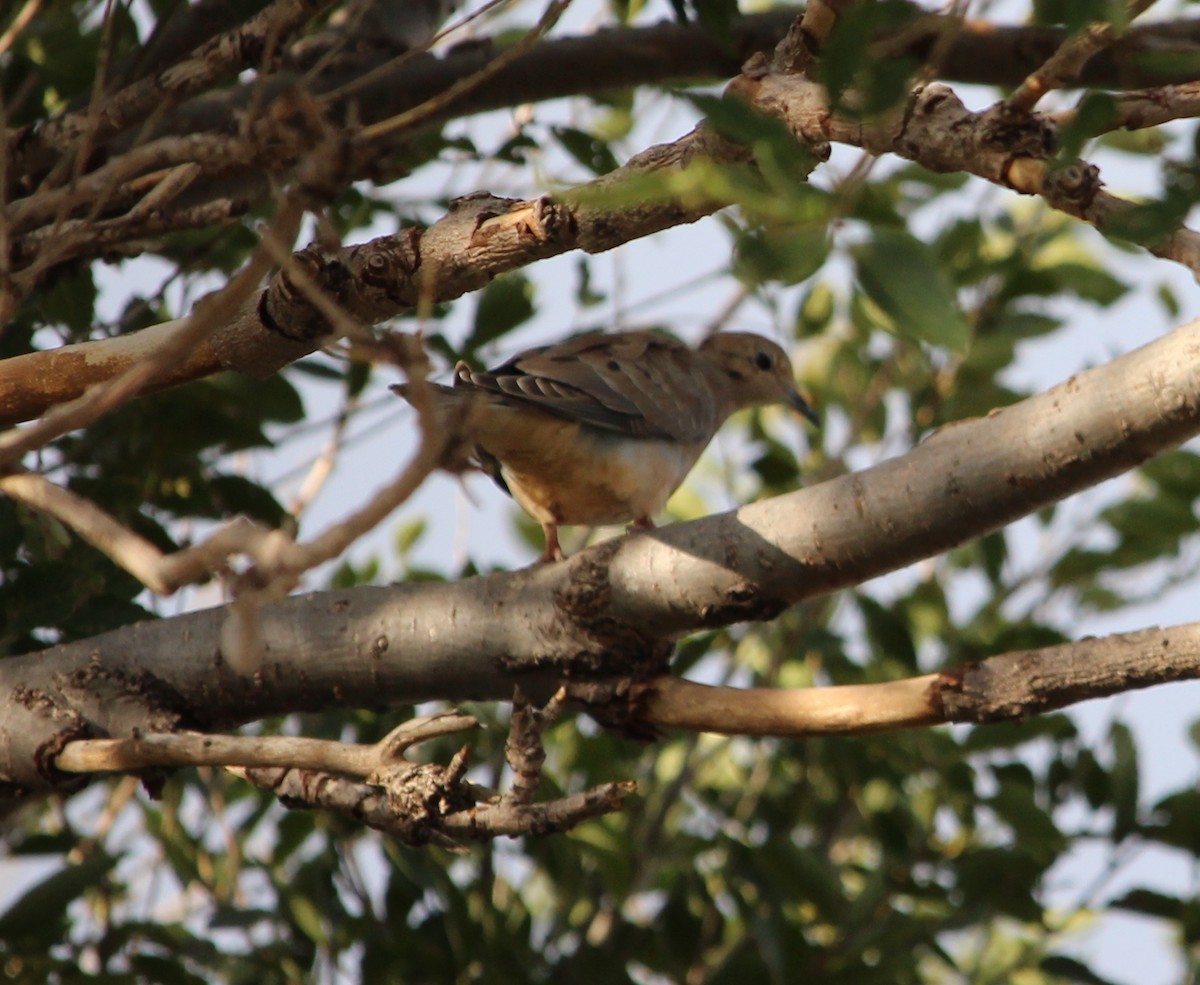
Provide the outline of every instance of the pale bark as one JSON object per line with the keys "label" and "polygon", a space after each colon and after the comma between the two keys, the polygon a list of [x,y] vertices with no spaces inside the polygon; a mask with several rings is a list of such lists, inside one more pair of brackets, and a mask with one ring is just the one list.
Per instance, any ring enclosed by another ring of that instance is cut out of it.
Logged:
{"label": "pale bark", "polygon": [[53,756],[71,739],[191,727],[208,729],[290,711],[356,706],[381,707],[430,699],[509,699],[516,684],[529,693],[549,695],[564,675],[572,681],[651,678],[665,670],[673,640],[696,629],[771,618],[791,604],[852,585],[956,546],[1132,467],[1200,432],[1200,326],[1200,321],[1008,408],[940,430],[911,452],[870,469],[717,516],[636,534],[587,550],[566,563],[443,583],[367,588],[295,597],[261,611],[262,666],[255,674],[236,674],[220,654],[221,608],[161,621],[136,624],[95,638],[0,662],[0,774],[18,791],[63,781],[52,768]]}
{"label": "pale bark", "polygon": [[761,688],[743,689],[703,685],[665,675],[633,689],[637,719],[656,727],[745,735],[799,738],[823,735],[853,735],[950,723],[989,723],[1021,720],[1083,701],[1132,690],[1200,678],[1200,622],[1081,640],[1033,650],[1006,653],[941,672],[896,681],[857,685],[792,689]]}

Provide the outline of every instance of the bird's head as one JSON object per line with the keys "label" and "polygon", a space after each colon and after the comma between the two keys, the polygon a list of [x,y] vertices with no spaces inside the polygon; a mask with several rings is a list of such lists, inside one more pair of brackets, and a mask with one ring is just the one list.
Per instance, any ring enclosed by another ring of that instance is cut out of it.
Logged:
{"label": "bird's head", "polygon": [[754,333],[714,333],[702,343],[699,351],[707,357],[733,410],[783,403],[792,407],[815,425],[820,426],[820,418],[796,387],[791,363],[787,355],[779,345]]}

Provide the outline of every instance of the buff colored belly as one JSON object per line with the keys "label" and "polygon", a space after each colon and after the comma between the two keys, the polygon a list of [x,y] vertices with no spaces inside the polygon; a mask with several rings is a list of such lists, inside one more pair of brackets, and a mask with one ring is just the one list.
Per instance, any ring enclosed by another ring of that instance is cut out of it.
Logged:
{"label": "buff colored belly", "polygon": [[633,439],[539,414],[522,414],[515,427],[479,442],[482,448],[501,462],[503,476],[518,503],[539,523],[598,525],[621,523],[657,514],[693,466],[703,448],[669,441]]}

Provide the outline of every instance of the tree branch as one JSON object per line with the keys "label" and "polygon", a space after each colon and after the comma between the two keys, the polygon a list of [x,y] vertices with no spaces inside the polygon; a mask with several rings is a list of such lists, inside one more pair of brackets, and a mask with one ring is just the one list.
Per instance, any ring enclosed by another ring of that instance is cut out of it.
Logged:
{"label": "tree branch", "polygon": [[187,733],[152,734],[120,739],[94,739],[69,742],[55,758],[54,767],[71,773],[126,772],[158,767],[191,767],[204,766],[257,768],[280,767],[320,771],[364,778],[379,769],[405,764],[415,767],[402,756],[410,747],[425,741],[478,727],[478,721],[470,716],[447,712],[406,721],[375,744],[360,744],[293,736],[252,736]]}
{"label": "tree branch", "polygon": [[[649,148],[620,168],[557,202],[547,197],[522,201],[479,194],[453,202],[447,215],[426,229],[411,228],[349,248],[312,246],[296,254],[253,303],[203,338],[169,374],[157,375],[141,393],[230,369],[264,376],[314,350],[334,329],[322,306],[312,303],[314,290],[361,324],[376,324],[426,302],[448,301],[487,285],[497,274],[576,249],[597,252],[709,215],[723,204],[695,193],[681,199],[664,193],[698,160],[743,156],[744,152],[701,128],[673,143]],[[0,362],[0,426],[30,419],[154,355],[164,346],[171,346],[180,323],[170,323],[127,336],[27,354]]]}
{"label": "tree branch", "polygon": [[[1115,43],[1119,36],[1118,29],[1111,21],[1098,21],[1087,25],[1074,35],[1064,41],[1054,53],[1036,70],[1028,75],[1005,101],[1008,111],[1017,115],[1029,114],[1045,94],[1052,90],[1076,84],[1088,62],[1101,51]],[[1131,21],[1153,4],[1155,0],[1131,0],[1127,4],[1126,16]]]}
{"label": "tree branch", "polygon": [[149,116],[232,77],[245,67],[258,67],[265,57],[278,52],[277,46],[308,21],[333,4],[334,0],[276,0],[244,24],[202,44],[187,58],[102,99],[97,117],[89,108],[70,112],[41,126],[10,135],[5,147],[11,149],[10,176],[39,175],[46,161],[67,158],[85,137],[89,143],[100,143],[130,127],[143,125]]}
{"label": "tree branch", "polygon": [[[635,87],[731,78],[754,52],[770,52],[781,41],[801,10],[784,9],[737,18],[727,39],[716,39],[700,25],[668,23],[597,31],[591,35],[547,40],[491,78],[488,86],[456,101],[452,114],[432,117],[437,121],[533,102]],[[334,119],[367,125],[412,109],[485,68],[496,57],[497,47],[486,42],[453,48],[444,55],[394,59],[367,50],[353,53],[305,85],[308,92],[329,98]],[[950,31],[952,36],[944,53],[939,53],[939,77],[946,81],[1013,86],[1047,62],[1069,37],[1064,30],[1004,25],[924,14],[916,27],[909,25],[900,47],[889,46],[887,55],[924,61]],[[1190,82],[1196,77],[1200,19],[1137,26],[1089,61],[1080,78],[1081,85],[1104,87],[1142,87]],[[154,133],[236,132],[231,121],[249,105],[253,90],[246,86],[184,106],[160,122]],[[265,98],[303,81],[299,74],[284,71],[254,84],[267,86]],[[577,69],[588,64],[586,75]]]}
{"label": "tree branch", "polygon": [[1021,720],[1087,700],[1162,684],[1200,678],[1200,622],[1162,629],[1154,628],[1025,651],[1015,651],[937,673],[886,683],[803,689],[743,689],[702,685],[667,675],[636,685],[631,697],[635,725],[741,735],[792,737],[861,734],[955,722],[988,723]]}
{"label": "tree branch", "polygon": [[261,611],[262,666],[252,674],[238,674],[220,654],[220,630],[226,611],[219,608],[162,621],[136,624],[91,639],[0,662],[0,775],[19,791],[61,783],[51,764],[55,752],[70,739],[128,734],[128,724],[111,721],[109,702],[79,713],[75,692],[63,688],[78,673],[123,688],[146,681],[184,727],[210,729],[271,714],[336,706],[377,706],[440,698],[508,699],[516,683],[538,700],[552,694],[561,678],[653,677],[664,672],[673,639],[701,628],[772,618],[790,604],[852,585],[956,546],[1130,468],[1200,432],[1200,321],[1045,392],[980,418],[941,429],[913,451],[870,469],[727,513],[623,537],[583,552],[566,563],[471,578],[456,584],[425,583],[293,597]]}
{"label": "tree branch", "polygon": [[[940,83],[918,86],[901,119],[872,124],[831,112],[824,88],[802,77],[753,70],[749,65],[747,73],[731,84],[731,88],[759,108],[782,119],[799,141],[807,145],[823,140],[860,147],[876,155],[895,154],[937,173],[965,172],[1023,194],[1038,195],[1053,208],[1088,222],[1103,232],[1113,230],[1134,211],[1135,204],[1104,191],[1097,168],[1081,160],[1058,166],[1051,161],[1056,138],[1048,121],[1032,115],[1025,124],[1017,124],[1002,102],[978,114],[967,109],[952,90]],[[1200,234],[1183,226],[1144,246],[1156,256],[1178,262],[1200,277]]]}
{"label": "tree branch", "polygon": [[[371,325],[425,302],[447,301],[483,286],[497,274],[574,249],[596,252],[708,215],[724,204],[701,193],[683,177],[697,160],[741,160],[746,153],[702,127],[672,143],[648,149],[617,170],[558,199],[514,201],[481,194],[457,201],[445,217],[426,230],[412,229],[346,249],[308,248],[266,288],[252,312],[247,309],[208,345],[199,347],[176,373],[155,382],[162,386],[229,368],[262,374],[308,352],[333,326],[312,299],[314,287],[359,321]],[[1133,206],[1103,190],[1095,169],[1084,163],[1053,169],[1048,161],[1054,143],[1050,125],[1035,116],[1017,133],[1002,108],[973,114],[943,85],[920,86],[901,122],[873,125],[832,115],[823,88],[800,77],[766,72],[759,66],[731,87],[758,108],[781,117],[800,141],[818,150],[831,140],[864,148],[874,154],[895,153],[936,172],[963,171],[1024,193],[1040,195],[1052,206],[1107,230],[1118,224]],[[156,336],[149,335],[144,346],[124,338],[29,355],[0,363],[0,424],[30,419],[128,364],[128,355],[153,349]],[[1185,227],[1149,246],[1151,251],[1200,273],[1200,236]]]}

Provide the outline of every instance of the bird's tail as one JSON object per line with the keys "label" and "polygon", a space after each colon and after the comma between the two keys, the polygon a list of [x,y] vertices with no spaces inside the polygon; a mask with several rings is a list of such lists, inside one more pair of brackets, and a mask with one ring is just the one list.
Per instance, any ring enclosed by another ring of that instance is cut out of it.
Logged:
{"label": "bird's tail", "polygon": [[441,466],[454,473],[480,468],[474,437],[474,424],[477,411],[477,393],[467,389],[422,381],[391,385],[389,389],[410,404],[420,413],[432,415],[433,425],[432,432],[446,441],[446,450],[442,457]]}
{"label": "bird's tail", "polygon": [[418,408],[423,399],[428,399],[434,412],[441,412],[440,408],[445,407],[447,413],[456,406],[466,403],[464,399],[466,392],[458,383],[463,372],[469,373],[469,368],[461,361],[456,365],[454,373],[455,385],[451,386],[423,381],[390,385],[389,390]]}

